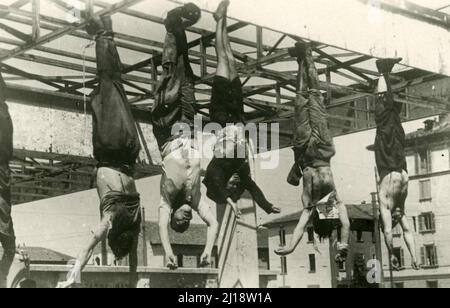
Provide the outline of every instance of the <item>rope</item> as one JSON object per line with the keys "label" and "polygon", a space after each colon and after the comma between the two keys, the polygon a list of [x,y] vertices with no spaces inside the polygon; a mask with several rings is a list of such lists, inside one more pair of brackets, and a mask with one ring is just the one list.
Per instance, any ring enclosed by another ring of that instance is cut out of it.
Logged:
{"label": "rope", "polygon": [[87,109],[86,80],[86,53],[87,49],[91,48],[96,43],[93,40],[90,42],[82,48],[82,52],[83,80],[82,82],[83,86],[83,94],[84,122],[84,131],[82,139],[82,145],[86,145],[87,137],[88,124],[87,123]]}

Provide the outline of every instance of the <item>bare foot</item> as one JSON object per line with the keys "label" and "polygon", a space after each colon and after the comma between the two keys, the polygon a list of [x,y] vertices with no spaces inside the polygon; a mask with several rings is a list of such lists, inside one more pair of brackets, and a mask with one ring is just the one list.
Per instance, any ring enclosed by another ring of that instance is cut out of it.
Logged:
{"label": "bare foot", "polygon": [[223,0],[219,5],[217,10],[214,14],[214,18],[216,21],[217,22],[223,18],[225,18],[227,14],[227,11],[230,4],[230,1],[228,0]]}
{"label": "bare foot", "polygon": [[271,209],[270,213],[268,214],[280,214],[282,212],[281,209],[281,208],[273,206]]}

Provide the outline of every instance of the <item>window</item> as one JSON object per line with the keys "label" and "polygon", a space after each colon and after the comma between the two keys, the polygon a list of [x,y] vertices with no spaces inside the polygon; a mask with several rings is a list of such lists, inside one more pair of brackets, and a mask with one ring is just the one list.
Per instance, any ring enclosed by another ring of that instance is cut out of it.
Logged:
{"label": "window", "polygon": [[364,243],[363,232],[361,231],[357,231],[357,242],[360,243]]}
{"label": "window", "polygon": [[347,271],[347,269],[346,262],[338,262],[338,271],[342,273],[346,273]]}
{"label": "window", "polygon": [[281,275],[287,275],[288,273],[287,262],[287,258],[285,257],[281,257]]}
{"label": "window", "polygon": [[417,159],[417,174],[422,175],[427,174],[430,172],[431,166],[429,154],[428,150],[424,149],[426,150],[421,150],[418,152]]}
{"label": "window", "polygon": [[435,268],[439,267],[438,263],[438,259],[437,248],[435,245],[427,245],[421,248],[421,259],[423,266],[423,268]]}
{"label": "window", "polygon": [[307,231],[308,235],[308,243],[314,243],[315,238],[314,233],[314,228],[312,227],[308,227]]}
{"label": "window", "polygon": [[405,267],[405,261],[404,250],[401,248],[394,248],[393,255],[398,259],[399,263],[399,267],[400,269],[404,269]]}
{"label": "window", "polygon": [[262,248],[258,249],[259,268],[260,269],[265,270],[269,270],[270,268],[270,262],[269,249],[265,248]]}
{"label": "window", "polygon": [[284,228],[285,227],[280,227],[279,234],[280,242],[280,244],[283,248],[286,244],[286,232]]}
{"label": "window", "polygon": [[438,289],[439,287],[438,281],[427,281],[427,288],[432,289]]}
{"label": "window", "polygon": [[419,182],[420,188],[420,201],[428,201],[432,200],[431,189],[431,180],[425,180]]}
{"label": "window", "polygon": [[180,255],[177,255],[177,259],[178,267],[182,268],[183,266],[183,264],[184,258],[182,254],[178,254]]}
{"label": "window", "polygon": [[309,257],[310,269],[310,273],[316,273],[316,258],[314,254],[310,254]]}
{"label": "window", "polygon": [[405,288],[405,284],[402,282],[398,283],[395,283],[395,288],[398,289],[404,289]]}
{"label": "window", "polygon": [[435,215],[432,213],[425,213],[419,216],[419,232],[423,234],[426,233],[434,233],[436,230]]}

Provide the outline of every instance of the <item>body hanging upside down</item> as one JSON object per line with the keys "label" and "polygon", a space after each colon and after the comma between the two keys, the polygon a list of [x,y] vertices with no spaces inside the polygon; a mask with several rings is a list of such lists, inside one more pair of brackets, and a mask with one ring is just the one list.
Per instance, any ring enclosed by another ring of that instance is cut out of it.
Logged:
{"label": "body hanging upside down", "polygon": [[185,31],[187,27],[194,25],[201,18],[201,10],[196,6],[190,3],[170,11],[165,21],[167,33],[163,53],[163,77],[157,91],[157,97],[152,116],[155,136],[159,144],[163,161],[163,173],[161,181],[161,200],[159,208],[159,231],[167,262],[167,268],[174,269],[178,268],[177,259],[170,243],[169,226],[176,232],[181,233],[188,231],[190,223],[193,218],[192,212],[196,211],[203,221],[208,225],[207,240],[200,264],[203,268],[211,265],[212,252],[218,231],[218,223],[210,207],[205,203],[201,202],[201,167],[200,154],[192,135],[187,136],[181,133],[186,125],[192,128],[194,121],[195,109],[194,111],[195,98],[194,75],[189,62],[188,45]]}
{"label": "body hanging upside down", "polygon": [[290,244],[277,250],[276,253],[280,255],[287,255],[292,253],[300,243],[308,224],[312,221],[316,233],[322,238],[330,237],[336,226],[336,222],[332,220],[320,220],[316,205],[324,198],[329,196],[328,204],[338,209],[341,229],[341,241],[338,245],[338,254],[336,258],[337,263],[345,261],[348,251],[349,230],[350,224],[346,208],[339,198],[336,189],[330,165],[331,158],[336,154],[332,138],[328,129],[327,116],[324,103],[324,99],[319,89],[319,80],[312,54],[312,50],[310,44],[298,43],[295,48],[290,49],[290,54],[298,59],[299,67],[299,79],[298,92],[295,110],[295,120],[294,143],[295,163],[289,175],[288,181],[291,185],[298,186],[303,176],[303,191],[302,200],[304,208]]}
{"label": "body hanging upside down", "polygon": [[15,256],[16,248],[16,241],[11,212],[12,208],[11,203],[11,181],[9,163],[13,156],[13,127],[6,100],[5,94],[6,88],[3,78],[0,71],[0,241],[3,251],[0,261],[0,288],[7,288],[7,278],[13,261]]}
{"label": "body hanging upside down", "polygon": [[92,256],[95,248],[100,242],[107,239],[109,245],[117,260],[129,256],[130,272],[130,287],[135,287],[137,282],[137,248],[141,225],[141,214],[140,199],[133,176],[135,163],[140,151],[140,143],[134,120],[121,79],[122,65],[115,43],[111,17],[88,16],[89,20],[87,30],[89,34],[95,36],[96,42],[97,70],[100,81],[98,88],[92,93],[93,123],[93,137],[94,157],[98,161],[97,172],[97,189],[100,201],[101,222],[78,257],[75,266],[69,274],[66,282],[61,283],[57,286],[64,289],[80,282],[80,274]]}
{"label": "body hanging upside down", "polygon": [[375,109],[376,117],[377,131],[375,145],[375,153],[377,166],[380,179],[380,190],[379,195],[381,218],[386,243],[391,259],[391,263],[394,270],[398,270],[399,264],[398,258],[394,255],[393,236],[392,229],[399,224],[402,228],[404,233],[404,239],[409,250],[411,257],[412,268],[418,271],[419,267],[416,255],[416,247],[414,239],[405,210],[405,203],[408,193],[408,180],[407,165],[404,151],[406,139],[400,116],[402,109],[402,104],[395,101],[390,78],[392,68],[403,59],[384,59],[377,61],[377,67],[381,77],[378,84],[376,111]]}
{"label": "body hanging upside down", "polygon": [[282,211],[267,200],[261,190],[251,177],[247,151],[247,144],[243,129],[244,117],[244,111],[242,85],[236,69],[236,65],[227,30],[227,13],[230,2],[226,0],[221,2],[214,16],[217,23],[216,36],[216,48],[218,63],[216,74],[213,81],[210,111],[211,122],[218,123],[222,128],[217,134],[217,141],[214,151],[214,156],[207,169],[205,178],[203,182],[207,188],[207,196],[219,205],[224,206],[230,205],[238,218],[241,214],[237,204],[242,195],[246,190],[250,193],[257,204],[268,214],[277,213]]}

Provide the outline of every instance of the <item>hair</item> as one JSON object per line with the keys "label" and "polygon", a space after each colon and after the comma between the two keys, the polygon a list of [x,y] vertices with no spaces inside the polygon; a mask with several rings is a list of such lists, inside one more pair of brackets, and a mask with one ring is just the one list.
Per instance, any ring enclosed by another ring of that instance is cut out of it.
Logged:
{"label": "hair", "polygon": [[341,226],[341,224],[338,220],[324,219],[320,219],[319,212],[318,214],[317,210],[313,210],[312,216],[312,220],[314,231],[319,237],[321,241],[325,239],[331,238],[333,231],[337,229]]}
{"label": "hair", "polygon": [[139,235],[141,219],[136,222],[130,217],[128,212],[126,208],[122,207],[117,207],[117,211],[114,215],[111,229],[108,234],[108,243],[113,253],[117,260],[121,260],[122,259],[129,255],[132,251],[135,241]]}
{"label": "hair", "polygon": [[184,233],[189,229],[190,225],[190,221],[188,220],[183,220],[183,223],[178,223],[178,221],[175,217],[175,215],[181,208],[181,207],[176,210],[173,211],[171,215],[170,225],[172,229],[173,230],[178,233]]}

